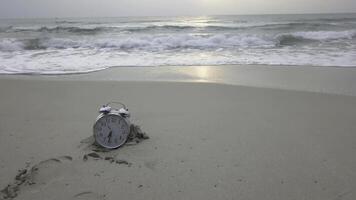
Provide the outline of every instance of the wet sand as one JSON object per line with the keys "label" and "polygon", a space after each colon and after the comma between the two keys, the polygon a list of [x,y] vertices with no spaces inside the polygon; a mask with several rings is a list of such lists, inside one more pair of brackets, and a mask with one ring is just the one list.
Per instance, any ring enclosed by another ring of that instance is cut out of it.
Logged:
{"label": "wet sand", "polygon": [[[356,192],[356,97],[351,96],[301,91],[209,83],[107,81],[91,80],[68,80],[40,78],[9,78],[5,76],[0,78],[0,189],[6,188],[8,184],[17,184],[16,199],[262,199],[266,200],[307,199],[319,200],[332,199],[356,199]],[[94,152],[86,141],[92,134],[92,126],[100,106],[111,100],[119,100],[126,103],[136,124],[140,125],[151,138],[136,145],[128,145],[111,152]]]}
{"label": "wet sand", "polygon": [[105,70],[87,74],[53,75],[1,75],[7,79],[45,80],[88,81],[125,81],[186,82],[203,82],[256,87],[303,91],[316,92],[331,94],[338,94],[343,95],[356,96],[356,67],[334,67],[300,66],[277,66],[255,65],[224,65],[222,66],[175,66],[153,67],[116,67]]}

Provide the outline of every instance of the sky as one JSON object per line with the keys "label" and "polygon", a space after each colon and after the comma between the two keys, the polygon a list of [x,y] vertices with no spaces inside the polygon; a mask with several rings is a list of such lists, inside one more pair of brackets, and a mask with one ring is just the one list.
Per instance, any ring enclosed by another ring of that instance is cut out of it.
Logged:
{"label": "sky", "polygon": [[234,14],[238,15],[247,14],[283,14],[306,13],[341,13],[345,12],[352,13],[356,13],[356,0],[0,0],[0,18],[27,18],[50,17],[104,17],[127,16],[159,16],[192,15],[230,15]]}

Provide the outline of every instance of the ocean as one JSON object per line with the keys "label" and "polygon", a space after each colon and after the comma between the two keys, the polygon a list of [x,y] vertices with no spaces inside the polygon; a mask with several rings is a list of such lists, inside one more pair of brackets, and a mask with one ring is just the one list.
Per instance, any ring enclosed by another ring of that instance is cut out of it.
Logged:
{"label": "ocean", "polygon": [[101,70],[112,67],[159,66],[192,66],[215,65],[264,65],[356,67],[356,14],[310,14],[306,15],[250,15],[246,16],[154,17],[85,18],[26,19],[0,19],[0,74],[56,74],[83,73]]}

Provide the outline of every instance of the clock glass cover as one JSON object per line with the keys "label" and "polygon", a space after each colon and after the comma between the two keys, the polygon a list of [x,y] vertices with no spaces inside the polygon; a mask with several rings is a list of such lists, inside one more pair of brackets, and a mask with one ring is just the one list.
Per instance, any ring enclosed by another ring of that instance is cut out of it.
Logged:
{"label": "clock glass cover", "polygon": [[100,145],[106,148],[117,148],[126,142],[127,138],[128,138],[129,132],[130,129],[128,124],[124,118],[119,115],[113,114],[106,114],[97,120],[94,126],[94,133],[95,141]]}

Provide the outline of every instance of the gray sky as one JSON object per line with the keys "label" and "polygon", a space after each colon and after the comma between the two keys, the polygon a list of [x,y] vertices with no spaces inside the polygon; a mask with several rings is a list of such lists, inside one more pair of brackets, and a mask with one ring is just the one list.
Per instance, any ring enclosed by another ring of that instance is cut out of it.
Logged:
{"label": "gray sky", "polygon": [[291,13],[315,13],[356,12],[356,0],[0,0],[0,18],[54,17],[78,17],[119,16],[154,16],[177,15],[199,15],[222,14],[260,14]]}

